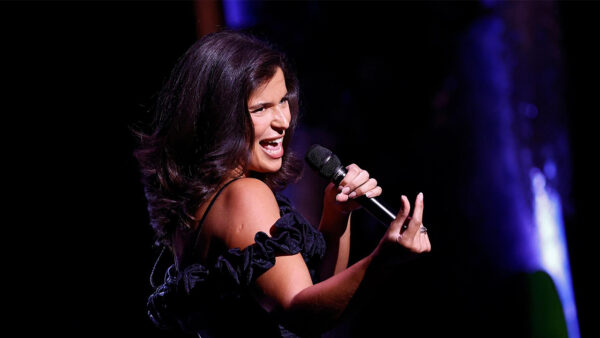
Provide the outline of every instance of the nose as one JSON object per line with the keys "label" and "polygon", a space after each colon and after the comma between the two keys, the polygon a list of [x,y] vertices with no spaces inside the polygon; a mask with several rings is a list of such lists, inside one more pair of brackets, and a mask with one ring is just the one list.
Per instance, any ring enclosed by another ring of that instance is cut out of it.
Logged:
{"label": "nose", "polygon": [[289,123],[290,123],[289,119],[290,115],[289,110],[286,106],[286,108],[277,107],[279,108],[273,110],[273,118],[271,122],[271,124],[272,128],[280,133],[283,133],[283,131],[289,128]]}

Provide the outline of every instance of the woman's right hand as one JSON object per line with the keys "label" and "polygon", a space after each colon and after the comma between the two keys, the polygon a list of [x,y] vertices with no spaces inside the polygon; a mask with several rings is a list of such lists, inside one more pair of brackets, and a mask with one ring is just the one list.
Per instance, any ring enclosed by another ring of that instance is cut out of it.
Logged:
{"label": "woman's right hand", "polygon": [[424,205],[422,192],[416,197],[415,206],[412,217],[409,217],[410,208],[410,204],[406,196],[402,195],[402,208],[398,213],[395,220],[391,223],[376,249],[375,254],[379,257],[385,256],[386,259],[401,258],[405,260],[421,253],[431,251],[431,244],[428,236],[426,227],[422,224],[422,217]]}

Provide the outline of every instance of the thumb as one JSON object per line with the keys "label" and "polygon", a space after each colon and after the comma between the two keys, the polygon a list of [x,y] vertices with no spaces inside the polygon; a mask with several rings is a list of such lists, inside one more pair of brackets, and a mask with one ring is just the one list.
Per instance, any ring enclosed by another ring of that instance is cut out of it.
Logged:
{"label": "thumb", "polygon": [[395,220],[391,223],[389,228],[388,231],[393,234],[397,234],[400,233],[402,225],[404,224],[409,214],[410,210],[410,204],[408,198],[404,195],[403,194],[401,198],[402,200],[402,207],[400,211],[398,213]]}

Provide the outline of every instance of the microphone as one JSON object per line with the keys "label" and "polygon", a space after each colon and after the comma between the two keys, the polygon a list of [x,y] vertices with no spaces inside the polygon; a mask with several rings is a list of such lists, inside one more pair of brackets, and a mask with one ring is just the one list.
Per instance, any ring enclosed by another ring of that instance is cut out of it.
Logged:
{"label": "microphone", "polygon": [[[305,159],[311,167],[319,173],[323,177],[331,181],[338,186],[347,173],[347,171],[337,156],[328,149],[315,143],[310,148],[307,153]],[[396,214],[391,212],[383,205],[373,197],[369,198],[364,195],[362,195],[355,199],[358,203],[381,223],[385,226],[388,227],[391,222],[396,219]]]}

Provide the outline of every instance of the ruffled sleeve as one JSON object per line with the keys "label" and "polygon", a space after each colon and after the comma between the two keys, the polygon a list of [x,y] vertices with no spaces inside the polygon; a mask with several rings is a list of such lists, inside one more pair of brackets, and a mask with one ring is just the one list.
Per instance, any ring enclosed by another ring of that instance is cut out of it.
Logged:
{"label": "ruffled sleeve", "polygon": [[[174,265],[167,270],[164,281],[148,299],[149,317],[159,326],[171,326],[176,320],[177,315],[190,310],[190,296],[199,297],[206,302],[236,299],[243,295],[256,279],[274,265],[277,256],[301,253],[309,269],[321,260],[325,252],[325,242],[322,234],[318,231],[297,211],[293,207],[287,198],[280,194],[275,194],[280,210],[280,217],[274,224],[275,229],[272,238],[263,232],[258,232],[255,236],[255,243],[242,250],[238,248],[230,249],[219,256],[211,267],[196,263],[181,268],[177,271]],[[196,306],[204,302],[195,301]]]}

